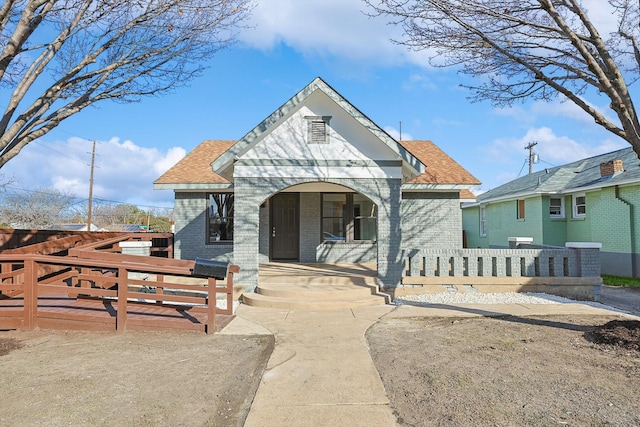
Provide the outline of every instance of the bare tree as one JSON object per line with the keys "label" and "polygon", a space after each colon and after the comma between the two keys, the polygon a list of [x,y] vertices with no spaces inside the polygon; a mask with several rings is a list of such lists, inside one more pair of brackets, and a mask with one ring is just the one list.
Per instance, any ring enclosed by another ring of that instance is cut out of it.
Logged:
{"label": "bare tree", "polygon": [[234,41],[235,33],[247,18],[252,6],[251,0],[6,0],[0,7],[0,90],[8,94],[0,122],[0,168],[30,142],[46,134],[68,117],[97,102],[109,99],[126,102],[136,101],[145,96],[161,94],[186,83],[203,70],[204,62]]}
{"label": "bare tree", "polygon": [[[471,100],[491,100],[495,105],[502,106],[529,99],[548,101],[560,95],[571,101],[592,117],[596,123],[630,143],[636,153],[640,154],[640,126],[628,85],[638,80],[640,68],[640,6],[638,0],[608,0],[609,11],[617,20],[616,28],[603,35],[596,26],[582,0],[363,0],[374,10],[373,15],[386,15],[396,24],[402,25],[405,37],[397,42],[415,50],[425,50],[431,53],[432,65],[459,67],[459,72],[480,78],[477,85],[465,86],[472,91]],[[607,97],[615,118],[600,110],[586,99],[594,94]],[[606,6],[605,0],[594,0],[591,5]]]}
{"label": "bare tree", "polygon": [[31,192],[10,189],[2,194],[2,202],[0,205],[0,224],[14,228],[40,229],[48,227],[57,223],[66,222],[70,216],[70,209],[75,196],[53,189],[41,189]]}

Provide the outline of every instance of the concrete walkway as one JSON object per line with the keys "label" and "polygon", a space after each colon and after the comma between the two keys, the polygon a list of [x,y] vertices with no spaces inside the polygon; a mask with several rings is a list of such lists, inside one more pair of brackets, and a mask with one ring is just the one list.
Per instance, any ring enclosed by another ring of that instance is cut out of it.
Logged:
{"label": "concrete walkway", "polygon": [[283,311],[241,305],[237,311],[237,318],[226,327],[223,333],[252,332],[258,333],[267,331],[274,334],[276,339],[275,349],[269,361],[244,427],[273,426],[396,426],[395,420],[381,380],[369,354],[364,334],[367,329],[383,315],[392,311],[393,306],[382,306],[332,311]]}
{"label": "concrete walkway", "polygon": [[453,306],[438,306],[424,307],[404,305],[397,307],[389,305],[327,311],[292,311],[253,307],[242,305],[237,310],[237,317],[223,330],[222,334],[274,334],[276,343],[244,427],[285,426],[396,426],[396,421],[379,375],[369,354],[365,334],[366,330],[382,317],[455,317],[511,315],[520,316],[581,314],[586,315],[615,315],[619,313],[582,304],[561,304],[539,305],[509,304],[483,305],[460,304]]}

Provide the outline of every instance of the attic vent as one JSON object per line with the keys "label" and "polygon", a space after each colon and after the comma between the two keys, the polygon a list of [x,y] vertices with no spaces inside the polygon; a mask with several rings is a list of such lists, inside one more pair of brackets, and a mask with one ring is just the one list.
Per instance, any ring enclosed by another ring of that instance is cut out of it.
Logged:
{"label": "attic vent", "polygon": [[328,133],[329,126],[330,116],[308,116],[304,118],[307,119],[308,125],[308,144],[325,144],[329,142]]}

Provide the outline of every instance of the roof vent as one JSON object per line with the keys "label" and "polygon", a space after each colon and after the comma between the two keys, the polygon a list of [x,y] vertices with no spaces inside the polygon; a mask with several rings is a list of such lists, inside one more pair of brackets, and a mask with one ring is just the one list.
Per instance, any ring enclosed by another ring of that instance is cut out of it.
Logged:
{"label": "roof vent", "polygon": [[600,171],[601,177],[605,177],[613,175],[623,171],[623,160],[618,159],[605,162],[600,164]]}

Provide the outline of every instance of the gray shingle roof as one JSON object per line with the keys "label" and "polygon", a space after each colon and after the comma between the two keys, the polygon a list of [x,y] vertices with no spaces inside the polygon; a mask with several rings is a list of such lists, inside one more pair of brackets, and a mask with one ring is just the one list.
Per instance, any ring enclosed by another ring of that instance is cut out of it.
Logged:
{"label": "gray shingle roof", "polygon": [[[640,161],[631,146],[620,150],[580,160],[561,166],[549,168],[518,178],[477,196],[477,202],[487,202],[497,199],[507,199],[511,197],[520,196],[555,193],[564,194],[576,192],[592,187],[604,187],[635,182],[640,183]],[[605,177],[600,176],[600,164],[618,159],[623,161],[623,172]]]}

